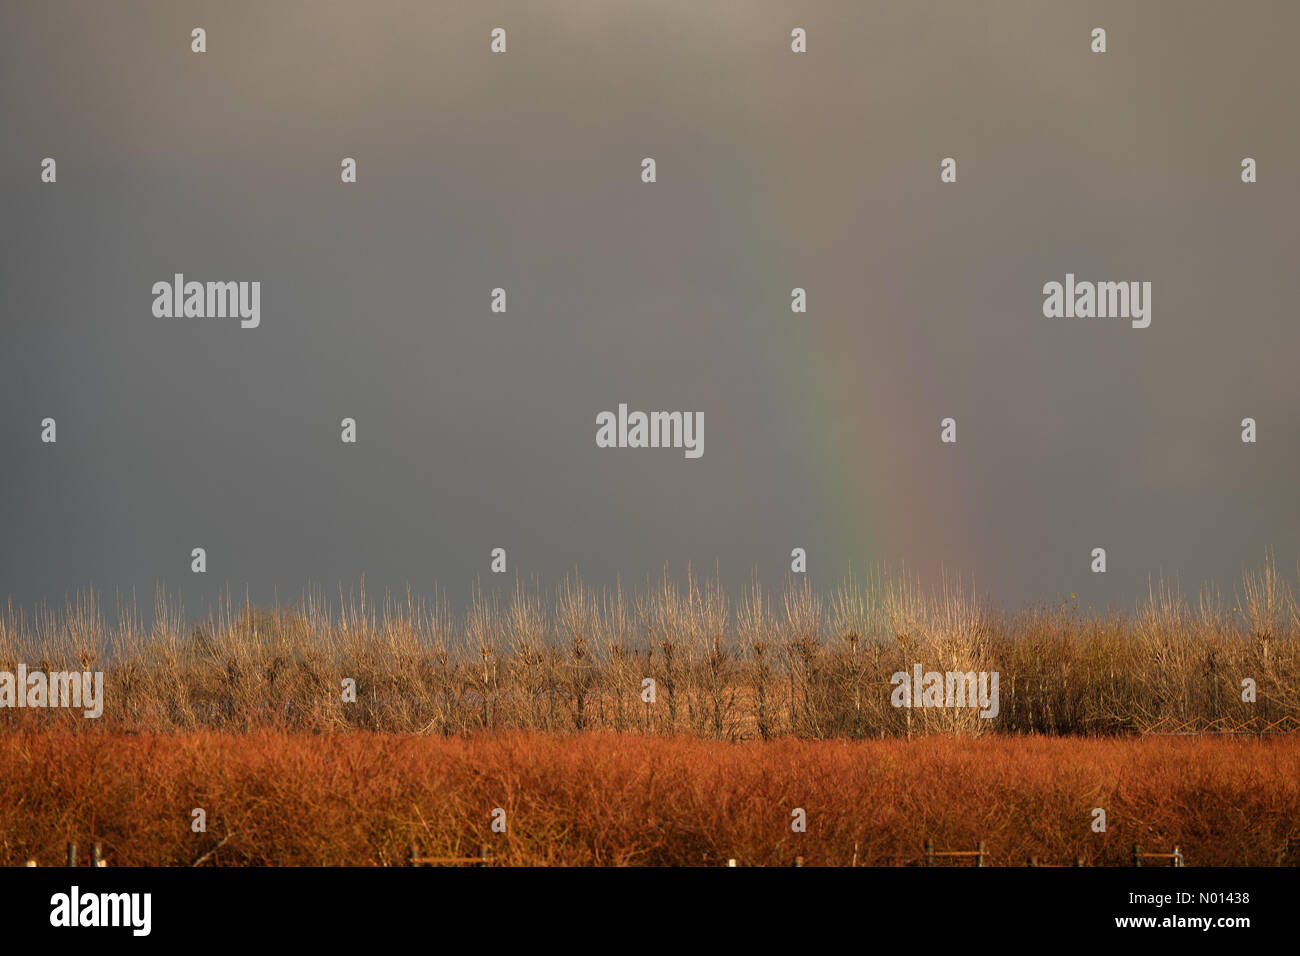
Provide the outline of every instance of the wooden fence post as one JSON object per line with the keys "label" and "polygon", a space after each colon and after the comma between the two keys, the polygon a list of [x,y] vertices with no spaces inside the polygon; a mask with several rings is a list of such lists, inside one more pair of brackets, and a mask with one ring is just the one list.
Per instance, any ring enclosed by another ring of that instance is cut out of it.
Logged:
{"label": "wooden fence post", "polygon": [[77,853],[77,843],[70,841],[67,845],[67,866],[72,867],[76,867]]}
{"label": "wooden fence post", "polygon": [[94,841],[92,848],[92,866],[98,868],[106,867],[106,863],[103,858],[102,845],[101,841]]}
{"label": "wooden fence post", "polygon": [[934,865],[934,845],[933,840],[927,839],[925,847],[927,862],[926,866],[933,867]]}
{"label": "wooden fence post", "polygon": [[981,840],[978,842],[977,847],[976,866],[982,868],[985,864],[985,859],[986,853],[985,842]]}
{"label": "wooden fence post", "polygon": [[1142,860],[1140,845],[1134,843],[1133,852],[1133,865],[1137,868],[1142,866],[1141,858]]}

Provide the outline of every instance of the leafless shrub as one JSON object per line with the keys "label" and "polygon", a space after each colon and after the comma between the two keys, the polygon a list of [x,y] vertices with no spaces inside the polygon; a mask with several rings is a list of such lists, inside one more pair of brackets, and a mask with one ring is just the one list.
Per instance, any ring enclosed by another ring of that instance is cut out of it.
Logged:
{"label": "leafless shrub", "polygon": [[[105,670],[105,724],[159,730],[276,728],[355,729],[449,735],[480,729],[611,730],[694,734],[717,739],[862,737],[984,733],[1113,734],[1176,726],[1253,729],[1300,717],[1300,611],[1292,587],[1268,557],[1262,569],[1246,573],[1230,606],[1208,586],[1189,602],[1174,581],[1155,580],[1135,613],[1084,614],[1071,601],[997,614],[971,589],[948,581],[931,591],[906,574],[847,577],[825,596],[801,576],[770,596],[755,577],[734,606],[718,580],[668,574],[633,591],[592,589],[572,575],[550,596],[518,579],[506,594],[476,584],[462,619],[454,619],[445,596],[369,599],[364,587],[330,601],[313,589],[292,604],[263,608],[228,597],[196,621],[159,591],[148,624],[133,602],[119,596],[116,620],[110,622],[94,595],[80,595],[57,610],[8,608],[0,618],[0,669]],[[891,678],[918,665],[939,672],[999,672],[1001,713],[988,721],[971,708],[902,708],[891,705]],[[69,711],[0,709],[0,725],[29,721],[89,726]],[[645,677],[658,685],[654,704],[640,698]],[[343,680],[356,681],[357,701],[343,701]],[[1258,699],[1243,699],[1243,683],[1253,681]]]}

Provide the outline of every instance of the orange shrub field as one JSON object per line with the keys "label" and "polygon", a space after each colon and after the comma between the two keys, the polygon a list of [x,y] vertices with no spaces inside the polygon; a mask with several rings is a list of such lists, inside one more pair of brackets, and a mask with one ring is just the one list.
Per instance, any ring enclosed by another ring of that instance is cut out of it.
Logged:
{"label": "orange shrub field", "polygon": [[[972,849],[983,839],[994,865],[1023,865],[1031,855],[1046,861],[1129,866],[1133,843],[1160,852],[1179,844],[1189,865],[1294,865],[1300,862],[1300,743],[1298,739],[971,737],[934,734],[911,740],[809,740],[793,738],[738,743],[689,737],[591,732],[570,735],[512,731],[446,737],[350,732],[320,734],[265,730],[236,733],[201,730],[168,735],[45,728],[0,734],[0,864],[59,863],[68,840],[101,842],[111,865],[402,865],[413,841],[428,855],[475,855],[488,844],[495,862],[512,865],[722,865],[789,865],[798,854],[810,865],[904,865],[918,862],[928,838],[940,849]],[[790,829],[794,809],[806,810],[807,832]],[[1106,832],[1092,832],[1093,809],[1106,810]],[[190,828],[195,807],[206,811],[206,833]],[[492,832],[492,812],[505,810],[506,832]]]}

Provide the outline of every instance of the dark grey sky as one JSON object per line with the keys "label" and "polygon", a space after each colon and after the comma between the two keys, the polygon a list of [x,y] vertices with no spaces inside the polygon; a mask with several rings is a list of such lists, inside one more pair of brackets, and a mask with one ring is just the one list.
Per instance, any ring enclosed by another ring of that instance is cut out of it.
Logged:
{"label": "dark grey sky", "polygon": [[[930,580],[946,568],[1007,605],[1077,593],[1086,604],[1132,603],[1153,573],[1232,584],[1271,547],[1292,575],[1300,552],[1300,402],[1296,251],[1300,8],[1293,4],[800,3],[393,3],[6,4],[0,11],[0,454],[0,591],[23,606],[83,588],[179,588],[195,610],[227,583],[264,601],[314,584],[447,590],[459,602],[499,545],[515,569],[551,582],[573,567],[597,585],[694,563],[738,584],[754,567],[775,583],[802,545],[815,580],[829,584],[852,563],[903,562]],[[1043,318],[1041,286],[1070,271],[1081,279],[1151,281],[1153,324]],[[151,286],[178,271],[195,280],[260,280],[262,324],[153,317]],[[616,406],[703,411],[706,452],[597,449],[595,416]],[[939,419],[958,419],[958,445],[939,444]],[[358,419],[358,445],[338,441],[342,417]],[[1109,573],[1089,574],[1089,552],[1106,547]],[[809,313],[790,314],[792,287],[808,289]],[[808,54],[788,51],[792,27],[808,29]],[[209,574],[189,573],[194,546],[208,549]],[[1241,157],[1258,159],[1259,183],[1240,182]],[[339,183],[342,157],[358,159],[358,183]],[[489,291],[507,289],[509,313],[489,313]],[[1239,441],[1244,416],[1259,420],[1259,444]],[[939,161],[957,158],[958,183],[939,183]],[[494,26],[509,31],[505,56],[487,50]],[[1108,53],[1089,52],[1092,27],[1108,29]],[[58,420],[57,445],[39,442],[43,417]],[[190,53],[192,27],[207,29],[208,53]],[[58,160],[58,183],[39,182],[43,157]],[[640,183],[644,156],[658,160],[658,183]]]}

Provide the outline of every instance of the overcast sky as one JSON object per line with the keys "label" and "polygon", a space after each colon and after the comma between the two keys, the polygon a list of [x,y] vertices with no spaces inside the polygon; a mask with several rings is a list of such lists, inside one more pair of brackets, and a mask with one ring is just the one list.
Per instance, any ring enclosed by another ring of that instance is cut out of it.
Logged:
{"label": "overcast sky", "polygon": [[[1270,547],[1293,581],[1300,550],[1300,272],[1296,266],[1300,6],[1290,3],[764,3],[381,3],[7,3],[0,11],[0,593],[25,607],[85,589],[179,590],[196,613],[227,584],[266,603],[310,584],[429,591],[437,581],[458,604],[501,546],[513,571],[553,583],[569,569],[600,585],[694,564],[735,587],[755,568],[773,584],[788,572],[792,547],[806,547],[812,578],[829,586],[852,564],[901,563],[932,581],[945,571],[1010,607],[1076,592],[1084,604],[1132,606],[1153,573],[1232,586]],[[705,453],[596,447],[596,415],[624,402],[633,410],[702,411]],[[1152,283],[1152,322],[1044,318],[1042,286],[1066,277]],[[199,281],[260,281],[261,323],[153,316],[151,286],[178,273]],[[190,573],[192,548],[207,549],[208,574]],[[1089,572],[1092,548],[1107,549],[1107,574]],[[340,442],[341,418],[357,419],[357,444]],[[489,31],[507,29],[507,53],[491,54]],[[1107,53],[1090,52],[1092,27],[1107,28]],[[941,444],[939,421],[957,420],[957,444]],[[340,183],[342,158],[357,159],[358,182]],[[940,183],[942,158],[957,159],[957,183]],[[790,52],[792,28],[806,28],[808,53]],[[1242,184],[1240,162],[1256,158],[1259,182]],[[57,183],[40,182],[42,158],[57,159]],[[792,288],[807,289],[808,312],[791,313]],[[507,290],[507,313],[488,311],[494,287]],[[207,53],[190,52],[194,26],[207,29]],[[1246,416],[1258,420],[1258,443],[1239,440]],[[57,443],[40,442],[43,418],[57,420]],[[641,182],[642,158],[657,160],[657,183]]]}

